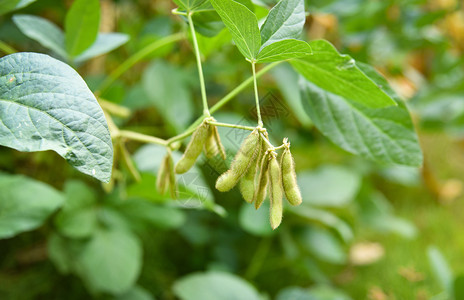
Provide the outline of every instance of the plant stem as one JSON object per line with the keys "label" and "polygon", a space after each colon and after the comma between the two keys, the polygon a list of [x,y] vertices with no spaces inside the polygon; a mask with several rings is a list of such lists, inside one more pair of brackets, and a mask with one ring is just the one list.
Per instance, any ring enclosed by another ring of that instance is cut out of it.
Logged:
{"label": "plant stem", "polygon": [[18,52],[13,48],[7,44],[2,41],[0,41],[0,51],[1,51],[8,55],[11,54]]}
{"label": "plant stem", "polygon": [[[250,77],[247,79],[221,99],[213,106],[210,108],[210,112],[213,113],[220,109],[222,107],[238,94],[254,81],[254,77]],[[270,70],[278,65],[283,62],[278,61],[280,62],[275,62],[268,65],[256,73],[256,79],[260,78],[261,76]]]}
{"label": "plant stem", "polygon": [[153,42],[143,48],[134,54],[125,61],[120,65],[112,72],[110,74],[101,85],[96,94],[102,95],[114,82],[117,79],[123,74],[137,63],[153,52],[162,47],[169,44],[180,40],[184,38],[184,33],[176,33],[163,38]]}
{"label": "plant stem", "polygon": [[146,143],[157,144],[161,145],[166,146],[168,145],[167,141],[159,138],[131,131],[124,130],[120,130],[119,132],[119,136],[122,137],[133,140]]}
{"label": "plant stem", "polygon": [[253,256],[250,261],[251,261],[250,265],[248,267],[245,272],[244,277],[249,280],[253,279],[259,272],[259,271],[264,263],[270,249],[271,244],[272,240],[271,238],[266,237],[261,240]]}
{"label": "plant stem", "polygon": [[256,106],[258,121],[258,127],[262,127],[263,125],[262,119],[261,116],[259,100],[257,84],[256,70],[255,63],[254,61],[250,64],[252,64],[253,77],[254,85],[255,98]]}
{"label": "plant stem", "polygon": [[[191,135],[195,130],[207,116],[206,115],[202,115],[182,133],[171,138],[167,140],[164,140],[154,137],[143,134],[130,131],[125,131],[123,130],[119,131],[119,135],[126,138],[142,142],[157,144],[161,145],[168,146],[175,142],[183,139]],[[239,93],[247,87],[253,82],[253,77],[249,77],[248,79],[243,82],[233,90],[221,99],[213,106],[210,109],[210,113],[214,113],[226,104],[231,100]],[[256,78],[260,78],[264,74],[282,62],[276,62],[268,65],[256,73]]]}
{"label": "plant stem", "polygon": [[188,20],[191,33],[192,37],[193,46],[194,46],[195,53],[197,64],[198,72],[200,83],[201,93],[203,105],[203,114],[210,117],[210,113],[208,107],[206,92],[203,72],[201,62],[201,57],[195,30],[194,25],[192,18],[192,13],[188,13]]}
{"label": "plant stem", "polygon": [[231,128],[240,129],[252,131],[256,128],[255,127],[247,126],[238,125],[234,124],[230,124],[218,122],[206,122],[209,124],[222,127],[226,127]]}
{"label": "plant stem", "polygon": [[130,173],[134,179],[138,182],[141,180],[141,176],[137,169],[136,168],[126,147],[125,146],[124,142],[121,140],[119,142],[120,149],[122,156],[123,159]]}
{"label": "plant stem", "polygon": [[104,110],[113,115],[124,118],[128,118],[129,117],[131,113],[130,109],[109,101],[103,98],[99,97],[98,96],[98,101],[103,110]]}

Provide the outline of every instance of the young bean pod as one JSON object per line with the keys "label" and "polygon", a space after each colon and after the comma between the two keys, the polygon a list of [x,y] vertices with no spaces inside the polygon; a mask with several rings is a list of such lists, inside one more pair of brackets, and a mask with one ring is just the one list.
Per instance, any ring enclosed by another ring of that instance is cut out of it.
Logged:
{"label": "young bean pod", "polygon": [[231,164],[230,169],[224,173],[218,178],[216,183],[216,187],[219,191],[224,192],[228,191],[234,187],[240,179],[246,172],[257,154],[257,146],[260,141],[259,136],[259,132],[255,130],[245,139]]}
{"label": "young bean pod", "polygon": [[276,157],[274,155],[269,162],[269,168],[268,173],[269,171],[270,191],[270,221],[272,229],[276,229],[280,224],[282,220],[283,209],[282,196],[283,198],[282,183],[281,172],[279,164]]}
{"label": "young bean pod", "polygon": [[255,159],[251,162],[249,167],[247,171],[244,176],[240,180],[240,191],[245,201],[252,203],[254,198],[255,190],[255,180],[258,173],[259,162],[261,161],[263,153],[262,152],[262,144],[260,141],[258,144],[257,155]]}
{"label": "young bean pod", "polygon": [[282,180],[282,185],[287,199],[290,204],[294,206],[300,205],[302,202],[302,198],[300,190],[297,183],[295,168],[294,160],[289,148],[286,148],[283,153],[281,158]]}
{"label": "young bean pod", "polygon": [[209,125],[209,130],[208,137],[205,143],[204,148],[206,155],[208,158],[212,158],[216,156],[216,155],[220,155],[222,159],[226,160],[226,153],[224,147],[221,142],[219,134],[217,127],[213,125]]}
{"label": "young bean pod", "polygon": [[258,209],[261,205],[266,197],[267,193],[267,189],[269,181],[268,166],[269,168],[270,153],[266,151],[268,149],[265,147],[263,147],[264,154],[260,162],[260,168],[258,180],[258,183],[253,200],[255,204],[255,208]]}
{"label": "young bean pod", "polygon": [[194,132],[190,141],[186,148],[185,152],[181,158],[177,163],[175,167],[175,172],[178,174],[182,174],[188,171],[194,164],[198,157],[201,153],[205,143],[208,137],[209,129],[209,125],[204,121]]}
{"label": "young bean pod", "polygon": [[163,159],[157,174],[156,186],[159,193],[163,195],[165,194],[167,187],[169,183],[169,161],[170,155],[166,155]]}

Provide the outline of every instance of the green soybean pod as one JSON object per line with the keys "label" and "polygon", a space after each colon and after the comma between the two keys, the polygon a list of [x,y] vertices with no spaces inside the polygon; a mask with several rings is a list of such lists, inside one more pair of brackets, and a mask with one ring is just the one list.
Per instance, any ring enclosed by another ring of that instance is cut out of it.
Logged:
{"label": "green soybean pod", "polygon": [[163,159],[157,174],[156,186],[159,193],[163,195],[165,194],[169,180],[169,155],[166,155]]}
{"label": "green soybean pod", "polygon": [[260,170],[258,179],[258,183],[253,200],[255,204],[255,208],[258,210],[261,205],[266,197],[268,184],[269,182],[269,173],[268,175],[269,160],[270,158],[269,153],[265,152],[262,159],[260,163]]}
{"label": "green soybean pod", "polygon": [[269,171],[270,191],[270,221],[272,229],[275,229],[281,224],[283,212],[283,205],[282,200],[283,196],[282,183],[281,172],[279,164],[276,157],[273,156],[269,163],[269,168],[268,173]]}
{"label": "green soybean pod", "polygon": [[258,144],[257,155],[255,159],[251,162],[249,167],[244,176],[240,180],[240,191],[245,201],[252,203],[254,198],[255,190],[255,178],[259,171],[258,168],[262,155],[262,144],[260,141]]}
{"label": "green soybean pod", "polygon": [[290,204],[294,206],[300,205],[302,202],[302,198],[300,190],[297,183],[295,168],[294,160],[290,151],[287,147],[283,153],[281,159],[282,181],[282,185],[287,199]]}
{"label": "green soybean pod", "polygon": [[222,159],[226,160],[226,153],[224,147],[221,142],[217,127],[213,125],[210,125],[208,136],[208,137],[205,143],[204,148],[206,155],[208,158],[212,158],[216,156],[216,155],[220,155]]}
{"label": "green soybean pod", "polygon": [[207,138],[208,138],[209,129],[209,125],[204,121],[194,132],[190,141],[186,148],[185,152],[181,158],[177,163],[175,167],[175,172],[178,174],[182,174],[188,171],[194,164],[198,157],[201,153]]}
{"label": "green soybean pod", "polygon": [[174,169],[174,165],[171,153],[169,153],[168,156],[168,160],[167,165],[169,172],[168,180],[169,184],[170,194],[172,199],[176,199],[177,197],[177,187]]}
{"label": "green soybean pod", "polygon": [[245,139],[231,164],[230,169],[223,174],[218,178],[216,183],[216,187],[219,191],[224,192],[228,191],[234,187],[249,168],[250,164],[255,158],[257,150],[257,145],[260,141],[259,137],[259,133],[257,130],[253,130],[251,134]]}

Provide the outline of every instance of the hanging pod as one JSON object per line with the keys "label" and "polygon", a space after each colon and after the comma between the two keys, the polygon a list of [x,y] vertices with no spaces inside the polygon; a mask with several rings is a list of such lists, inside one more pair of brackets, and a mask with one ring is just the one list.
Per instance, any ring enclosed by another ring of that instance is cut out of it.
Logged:
{"label": "hanging pod", "polygon": [[258,147],[257,146],[260,141],[259,136],[259,132],[255,129],[244,141],[241,146],[236,155],[231,165],[229,170],[224,173],[218,178],[216,183],[216,187],[219,191],[224,192],[228,191],[234,187],[240,179],[246,172],[250,166],[251,162],[256,158],[257,152]]}
{"label": "hanging pod", "polygon": [[258,209],[261,205],[266,197],[267,193],[267,189],[269,181],[269,175],[268,173],[269,163],[271,156],[270,152],[267,151],[267,146],[266,148],[263,144],[263,156],[260,162],[260,169],[257,184],[258,184],[254,195],[253,200],[255,204],[255,208]]}
{"label": "hanging pod", "polygon": [[169,161],[171,157],[168,153],[163,159],[157,174],[156,186],[159,193],[163,195],[165,194],[167,187],[169,183],[169,174],[170,172]]}
{"label": "hanging pod", "polygon": [[252,160],[249,167],[244,176],[240,179],[240,183],[239,185],[241,194],[246,202],[252,203],[254,198],[255,190],[256,178],[259,171],[258,168],[263,155],[263,144],[261,138],[257,146],[258,146],[256,158]]}
{"label": "hanging pod", "polygon": [[181,158],[177,163],[175,167],[175,172],[178,174],[182,174],[188,171],[194,164],[201,153],[208,137],[209,129],[210,126],[204,121],[194,132],[190,141],[186,148],[185,152]]}
{"label": "hanging pod", "polygon": [[294,160],[289,148],[287,147],[284,151],[281,158],[282,182],[283,189],[286,197],[289,203],[294,206],[300,205],[302,202],[302,198],[300,190],[297,183]]}
{"label": "hanging pod", "polygon": [[279,164],[276,157],[272,156],[271,160],[269,162],[269,168],[268,173],[269,171],[270,191],[270,221],[272,229],[276,229],[280,224],[282,220],[283,209],[282,196],[283,198],[282,183],[281,172]]}
{"label": "hanging pod", "polygon": [[226,152],[224,146],[222,145],[219,133],[217,127],[213,125],[209,125],[209,130],[208,137],[205,142],[204,147],[205,153],[208,158],[212,158],[219,154],[224,161],[226,158]]}

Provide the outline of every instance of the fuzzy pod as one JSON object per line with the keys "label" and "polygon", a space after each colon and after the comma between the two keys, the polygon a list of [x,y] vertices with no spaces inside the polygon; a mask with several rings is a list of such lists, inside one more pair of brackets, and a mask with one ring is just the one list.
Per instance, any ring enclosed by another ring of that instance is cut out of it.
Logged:
{"label": "fuzzy pod", "polygon": [[174,163],[171,155],[169,152],[168,156],[168,160],[167,165],[169,172],[168,180],[169,184],[170,194],[172,199],[176,199],[177,197],[177,187],[174,169]]}
{"label": "fuzzy pod", "polygon": [[257,155],[255,159],[251,162],[249,167],[247,171],[244,176],[240,180],[240,191],[245,201],[252,204],[256,188],[255,184],[257,175],[259,171],[258,168],[262,155],[262,144],[260,141],[258,144]]}
{"label": "fuzzy pod", "polygon": [[169,171],[170,173],[169,166],[169,160],[170,156],[168,153],[163,159],[157,174],[156,186],[158,191],[161,195],[164,195],[168,186],[169,182]]}
{"label": "fuzzy pod", "polygon": [[201,153],[203,149],[205,143],[208,137],[209,129],[209,125],[204,121],[194,132],[190,141],[186,148],[185,152],[181,158],[177,163],[175,167],[175,173],[182,174],[188,171],[195,163],[198,157]]}
{"label": "fuzzy pod", "polygon": [[283,195],[281,171],[279,164],[276,157],[272,157],[269,163],[269,169],[268,169],[270,185],[270,221],[272,229],[276,229],[280,224],[282,220],[283,209],[283,205],[282,201]]}
{"label": "fuzzy pod", "polygon": [[283,188],[286,197],[289,203],[294,206],[299,206],[302,202],[302,198],[300,190],[297,183],[294,160],[292,154],[288,148],[284,150],[281,159],[282,183]]}
{"label": "fuzzy pod", "polygon": [[268,171],[270,158],[269,153],[264,153],[260,163],[260,168],[258,180],[258,183],[253,200],[255,204],[255,208],[258,209],[264,201],[266,197],[267,193],[267,189],[269,182],[269,176]]}
{"label": "fuzzy pod", "polygon": [[258,130],[254,130],[244,141],[241,146],[236,155],[231,165],[229,170],[224,173],[218,178],[216,183],[216,187],[219,191],[224,192],[228,191],[236,185],[240,179],[246,172],[250,166],[251,162],[255,159],[257,152],[258,147],[257,146],[260,141],[259,134]]}
{"label": "fuzzy pod", "polygon": [[226,158],[226,152],[224,147],[221,142],[218,130],[216,126],[210,124],[209,129],[208,137],[205,143],[204,148],[206,155],[208,158],[212,158],[219,154],[224,161]]}

